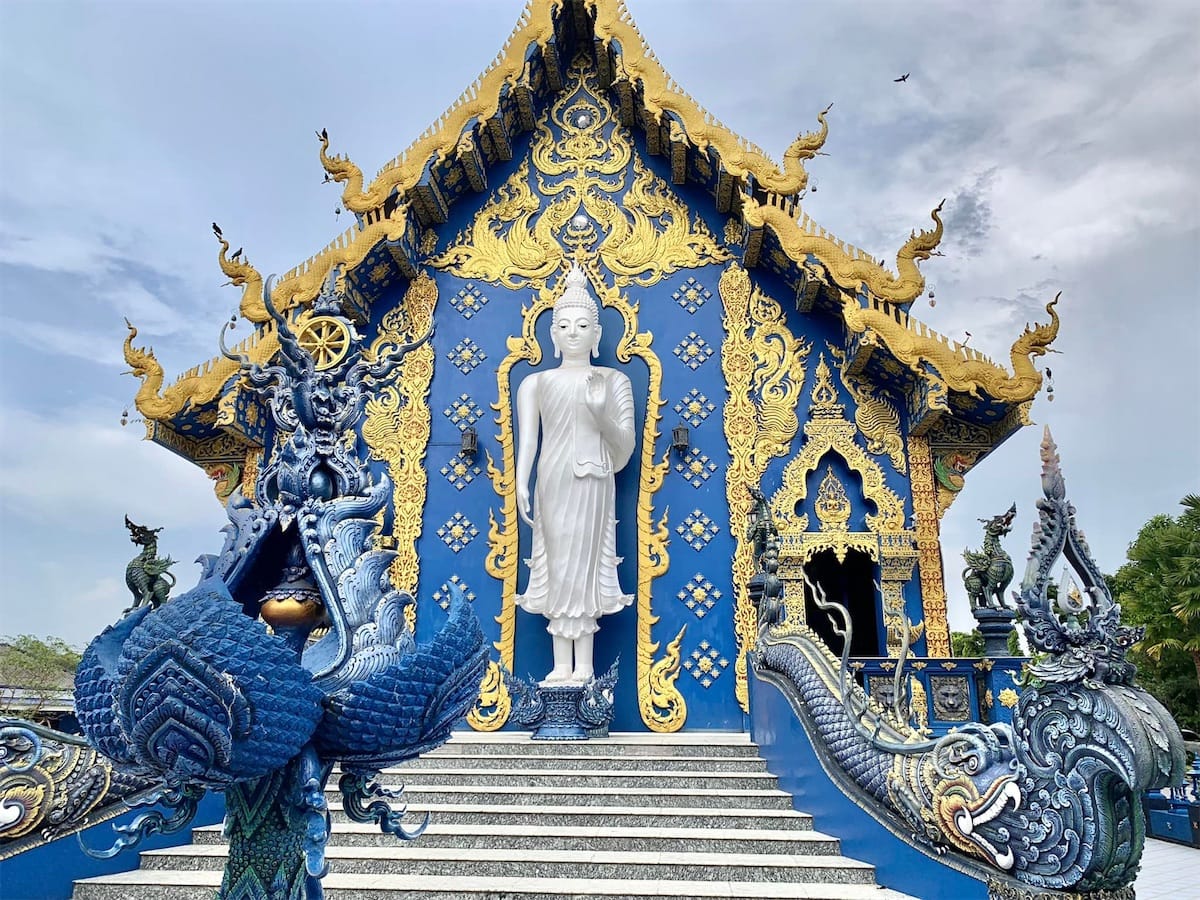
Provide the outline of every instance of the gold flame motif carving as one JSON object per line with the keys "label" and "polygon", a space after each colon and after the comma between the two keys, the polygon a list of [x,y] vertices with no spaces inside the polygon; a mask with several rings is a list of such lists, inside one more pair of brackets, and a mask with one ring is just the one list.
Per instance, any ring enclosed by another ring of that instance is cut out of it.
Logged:
{"label": "gold flame motif carving", "polygon": [[[543,286],[571,252],[563,244],[578,245],[571,232],[582,235],[598,225],[605,235],[596,251],[618,286],[635,283],[645,288],[683,267],[692,268],[730,258],[699,217],[690,217],[686,206],[662,179],[656,176],[634,152],[629,134],[616,122],[612,108],[599,89],[594,72],[580,59],[570,69],[568,87],[538,121],[529,161],[523,162],[446,251],[431,260],[432,264],[465,278],[499,283],[511,289]],[[563,135],[556,140],[553,125]],[[631,164],[633,176],[626,191]],[[537,191],[531,181],[531,163]],[[568,235],[558,237],[569,224]]]}
{"label": "gold flame motif carving", "polygon": [[904,441],[900,431],[900,416],[897,408],[881,395],[879,387],[862,378],[846,374],[846,355],[829,342],[827,346],[836,363],[842,383],[855,401],[855,423],[865,439],[867,450],[873,454],[880,455],[886,454],[897,472],[904,475],[907,471],[907,464],[904,452]]}
{"label": "gold flame motif carving", "polygon": [[[416,594],[421,567],[416,545],[422,529],[422,516],[426,501],[427,474],[423,465],[431,433],[431,416],[428,399],[434,372],[435,356],[431,342],[427,341],[404,357],[396,383],[377,391],[366,404],[362,435],[373,458],[385,461],[393,484],[393,538],[397,556],[389,569],[394,588]],[[420,336],[428,331],[438,299],[437,283],[427,274],[423,273],[410,283],[402,304],[385,315],[369,352],[375,357],[386,348]]]}
{"label": "gold flame motif carving", "polygon": [[748,521],[752,500],[747,488],[758,487],[771,459],[786,454],[799,428],[795,407],[805,378],[804,365],[811,347],[793,336],[786,326],[785,315],[778,303],[753,286],[745,269],[733,262],[721,276],[718,287],[723,306],[724,339],[720,356],[728,394],[724,410],[724,431],[731,458],[726,474],[726,492],[731,526],[736,542],[731,568],[734,594],[734,629],[738,647],[735,669],[735,695],[744,712],[749,708],[746,662],[745,656],[757,637],[757,616],[745,589],[754,571],[753,547],[741,526]]}

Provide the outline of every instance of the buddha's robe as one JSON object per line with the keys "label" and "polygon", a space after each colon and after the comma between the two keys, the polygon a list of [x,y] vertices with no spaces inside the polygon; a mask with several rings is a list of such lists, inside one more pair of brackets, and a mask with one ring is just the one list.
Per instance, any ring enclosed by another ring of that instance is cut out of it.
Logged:
{"label": "buddha's robe", "polygon": [[[536,406],[541,436],[534,491],[532,555],[526,561],[531,574],[525,592],[514,599],[526,611],[547,617],[551,634],[573,639],[598,631],[597,618],[629,606],[634,596],[622,592],[617,575],[615,492],[615,474],[630,460],[635,440],[632,391],[628,377],[615,369],[603,367],[558,368],[533,374],[523,381],[518,392],[518,408]],[[601,415],[593,415],[584,402],[590,373],[604,377],[605,401]],[[519,427],[536,427],[534,422],[518,421]]]}

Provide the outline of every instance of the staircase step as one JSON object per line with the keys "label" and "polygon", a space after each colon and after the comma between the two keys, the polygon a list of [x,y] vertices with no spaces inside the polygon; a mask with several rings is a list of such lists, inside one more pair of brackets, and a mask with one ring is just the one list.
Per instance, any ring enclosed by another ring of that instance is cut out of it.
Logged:
{"label": "staircase step", "polygon": [[515,753],[439,753],[429,754],[383,771],[388,775],[433,770],[488,768],[492,767],[505,768],[572,770],[602,768],[615,771],[624,770],[716,773],[721,772],[757,773],[767,771],[766,760],[756,756],[732,756],[623,754],[619,753],[566,755]]}
{"label": "staircase step", "polygon": [[[416,771],[388,770],[378,780],[385,786],[406,786],[406,793],[418,787],[469,784],[476,787],[499,786],[510,790],[516,787],[555,788],[579,790],[598,787],[664,790],[682,789],[693,790],[715,789],[738,790],[777,789],[777,777],[766,772],[696,772],[588,769],[472,767],[465,768],[428,769]],[[330,778],[330,785],[336,788],[336,778]]]}
{"label": "staircase step", "polygon": [[[339,845],[327,847],[326,856],[332,871],[361,874],[387,874],[398,870],[407,874],[450,876],[467,869],[476,877],[587,878],[627,878],[657,880],[665,877],[689,881],[760,881],[874,883],[874,867],[840,856],[813,855],[796,857],[781,855],[684,852],[667,854],[645,851],[527,850],[515,855],[509,847],[477,849],[468,853],[456,848],[431,848],[414,842],[395,847],[358,847]],[[149,869],[224,869],[228,849],[221,845],[177,847],[143,852],[142,867]]]}
{"label": "staircase step", "polygon": [[[385,787],[405,788],[392,808],[407,807],[405,823],[414,828],[430,817],[429,827],[416,842],[398,841],[372,824],[352,822],[345,816],[333,774],[328,799],[333,826],[325,852],[332,871],[323,881],[327,900],[647,900],[725,898],[810,898],[814,900],[913,900],[875,885],[875,868],[842,856],[837,837],[815,831],[810,815],[797,812],[747,735],[738,733],[620,734],[584,742],[533,742],[527,734],[458,732],[444,747],[379,775]],[[192,845],[142,853],[140,870],[76,882],[75,900],[212,900],[228,851],[217,826],[194,829]]]}
{"label": "staircase step", "polygon": [[758,757],[758,749],[745,733],[713,732],[685,732],[668,735],[648,733],[613,733],[610,737],[581,741],[531,741],[527,732],[476,733],[472,732],[454,732],[450,741],[428,755],[457,754],[490,755],[499,754],[582,756],[622,755],[627,756],[675,756]]}
{"label": "staircase step", "polygon": [[657,790],[649,786],[642,789],[631,787],[589,787],[583,788],[539,786],[455,784],[447,785],[411,784],[406,786],[401,801],[417,809],[429,804],[448,803],[483,804],[501,801],[532,806],[552,805],[587,806],[631,806],[664,804],[675,807],[713,808],[730,806],[744,808],[784,810],[792,807],[792,797],[779,789],[702,789],[672,788]]}
{"label": "staircase step", "polygon": [[[323,882],[327,900],[467,900],[546,900],[550,898],[575,898],[579,900],[697,900],[704,898],[738,898],[769,900],[916,900],[910,896],[869,884],[792,883],[611,879],[516,878],[467,875],[448,877],[397,874],[377,875],[330,873]],[[140,869],[101,878],[84,879],[76,882],[75,900],[124,900],[136,896],[190,900],[211,900],[214,890],[220,886],[221,874],[218,870],[180,871]]]}
{"label": "staircase step", "polygon": [[[840,856],[840,843],[836,838],[816,831],[745,828],[679,828],[618,826],[589,828],[537,825],[505,826],[454,825],[435,820],[415,843],[422,847],[471,849],[502,847],[512,850],[581,850],[604,851],[630,850],[669,853],[691,852],[812,855]],[[336,828],[330,842],[348,846],[404,847],[394,837],[384,834],[373,824],[341,823]],[[193,829],[193,839],[196,844],[211,845],[223,844],[220,825]]]}
{"label": "staircase step", "polygon": [[[494,803],[446,803],[408,807],[407,823],[418,825],[428,810],[433,821],[446,824],[499,825],[524,826],[534,824],[550,826],[564,825],[590,828],[607,826],[618,820],[624,826],[646,827],[716,827],[777,828],[791,830],[812,830],[812,816],[789,809],[766,810],[738,808],[690,808],[643,806],[551,806],[505,805]],[[329,803],[336,825],[347,822],[340,803]]]}

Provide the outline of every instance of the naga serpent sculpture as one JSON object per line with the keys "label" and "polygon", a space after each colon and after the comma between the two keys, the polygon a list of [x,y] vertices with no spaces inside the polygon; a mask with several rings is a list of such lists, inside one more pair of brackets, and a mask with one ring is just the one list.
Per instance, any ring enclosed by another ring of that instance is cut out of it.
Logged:
{"label": "naga serpent sculpture", "polygon": [[[1120,612],[1075,522],[1049,429],[1042,442],[1043,488],[1028,566],[1016,601],[1026,635],[1037,656],[1013,713],[1013,725],[970,723],[939,739],[929,740],[900,717],[876,705],[849,679],[846,654],[838,661],[811,629],[797,623],[763,627],[751,661],[758,676],[781,689],[809,732],[831,774],[894,832],[988,883],[994,896],[1014,896],[1022,889],[1130,894],[1145,841],[1141,794],[1181,781],[1186,763],[1180,730],[1160,703],[1134,683],[1135,667],[1124,659],[1128,648],[1142,637],[1142,629],[1120,624]],[[1050,569],[1062,554],[1080,579],[1082,591],[1055,590]],[[845,609],[816,593],[817,605],[839,616],[843,634],[851,628]]]}
{"label": "naga serpent sculpture", "polygon": [[[140,606],[109,628],[86,649],[76,680],[77,715],[85,737],[120,773],[157,783],[167,814],[155,809],[122,828],[113,848],[93,855],[110,856],[153,833],[177,831],[188,824],[205,789],[225,792],[229,857],[219,895],[227,900],[314,900],[321,897],[330,822],[324,787],[335,763],[343,770],[339,785],[346,814],[405,840],[419,835],[425,826],[406,827],[386,800],[399,796],[374,784],[378,771],[442,744],[476,698],[487,655],[479,625],[459,590],[453,596],[448,621],[428,644],[418,647],[406,625],[405,610],[415,600],[392,587],[387,570],[396,553],[374,547],[375,520],[393,491],[386,475],[374,484],[353,436],[370,388],[393,378],[405,353],[429,337],[366,357],[331,276],[313,310],[347,340],[342,359],[315,358],[271,303],[269,282],[263,295],[281,346],[277,360],[265,366],[224,350],[248,384],[266,399],[280,441],[258,477],[253,500],[235,489],[228,502],[225,546],[219,556],[203,557],[200,585],[155,608]],[[313,642],[308,637],[318,625],[328,630]]]}

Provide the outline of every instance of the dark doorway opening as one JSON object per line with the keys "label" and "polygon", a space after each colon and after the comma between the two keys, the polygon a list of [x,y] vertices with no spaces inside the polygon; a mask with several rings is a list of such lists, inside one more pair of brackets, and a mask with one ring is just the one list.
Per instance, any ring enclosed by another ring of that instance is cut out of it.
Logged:
{"label": "dark doorway opening", "polygon": [[[840,603],[849,610],[852,627],[850,656],[880,656],[878,629],[877,594],[874,583],[876,566],[870,556],[862,551],[849,549],[843,562],[839,563],[833,551],[828,550],[817,553],[806,563],[805,568],[809,579],[823,590],[826,600]],[[805,589],[806,618],[809,625],[826,643],[834,654],[841,655],[844,644],[843,638],[835,634],[829,612],[819,609],[810,591]]]}

